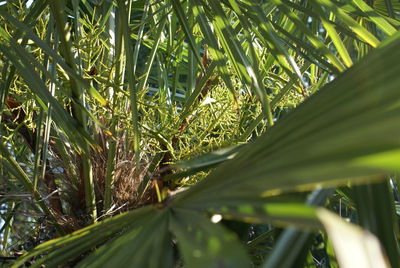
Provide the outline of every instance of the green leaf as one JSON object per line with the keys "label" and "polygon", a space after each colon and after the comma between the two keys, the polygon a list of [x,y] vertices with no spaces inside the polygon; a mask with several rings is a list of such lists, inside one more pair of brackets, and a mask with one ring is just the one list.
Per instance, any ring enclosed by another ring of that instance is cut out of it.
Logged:
{"label": "green leaf", "polygon": [[218,46],[218,42],[212,30],[208,21],[203,7],[200,1],[195,0],[190,2],[191,6],[193,9],[193,13],[200,27],[202,33],[209,47],[210,54],[213,60],[217,62],[219,72],[226,85],[232,94],[235,95],[234,87],[231,80],[230,73],[228,69],[227,61],[225,56]]}
{"label": "green leaf", "polygon": [[[292,69],[298,77],[301,82],[303,82],[303,78],[297,65],[297,64],[289,52],[283,45],[278,36],[275,32],[272,26],[271,22],[268,21],[263,11],[258,8],[257,9],[257,5],[254,1],[250,6],[252,11],[257,15],[254,18],[256,25],[262,33],[262,35],[255,29],[248,29],[249,32],[253,31],[262,42],[271,50],[272,54],[280,65],[287,72],[289,76],[293,78]],[[248,44],[252,47],[254,44]],[[246,16],[243,14],[241,15],[244,17]]]}
{"label": "green leaf", "polygon": [[364,41],[373,47],[377,47],[379,45],[380,41],[371,33],[364,28],[348,14],[336,4],[329,0],[312,0],[314,1],[318,4],[322,5],[326,7],[339,18],[356,34]]}
{"label": "green leaf", "polygon": [[[0,49],[4,54],[14,65],[29,86],[31,91],[37,96],[38,102],[46,112],[48,108],[46,104],[49,103],[52,107],[53,111],[52,114],[53,120],[65,133],[71,141],[73,141],[79,151],[86,151],[87,144],[89,143],[92,147],[97,148],[95,141],[91,138],[87,132],[75,119],[70,116],[50,93],[42,80],[28,60],[30,57],[24,49],[19,49],[19,45],[14,43],[14,49],[18,50],[13,52],[13,48],[0,45]],[[77,131],[80,135],[76,135]]]}
{"label": "green leaf", "polygon": [[66,63],[62,57],[61,57],[42,40],[26,25],[22,23],[17,20],[12,16],[7,13],[0,10],[0,15],[4,17],[15,26],[28,37],[35,42],[36,46],[37,45],[44,50],[47,54],[53,58],[55,62],[61,66],[66,73],[74,79],[85,88],[87,88],[90,95],[98,101],[101,105],[106,106],[108,105],[108,102],[102,97],[98,91],[79,75]]}
{"label": "green leaf", "polygon": [[[396,63],[400,58],[400,52],[397,48],[400,42],[398,38],[390,44],[377,50],[326,86],[287,116],[265,135],[245,147],[234,159],[223,164],[199,184],[178,196],[176,200],[188,208],[206,209],[207,207],[234,201],[239,202],[264,196],[274,195],[288,190],[311,189],[325,184],[332,185],[339,185],[350,179],[365,182],[365,176],[373,176],[393,170],[394,166],[379,168],[375,167],[381,162],[380,154],[400,148],[400,142],[396,134],[400,130],[398,100],[400,96],[397,86],[400,82],[398,74],[400,68]],[[378,157],[361,167],[355,161],[363,156]],[[389,65],[394,67],[384,73],[379,70]]]}
{"label": "green leaf", "polygon": [[172,5],[176,15],[181,25],[187,39],[188,39],[189,45],[199,65],[199,66],[203,67],[201,59],[197,49],[196,43],[193,36],[191,29],[191,25],[188,24],[188,21],[184,13],[184,11],[181,2],[177,0],[172,0]]}
{"label": "green leaf", "polygon": [[216,205],[208,209],[209,212],[215,215],[221,215],[223,219],[234,220],[253,224],[272,223],[278,226],[290,226],[295,225],[304,228],[313,228],[317,229],[320,225],[317,219],[313,208],[300,203],[276,203],[267,199],[263,200],[254,200],[247,204],[243,202],[237,203],[233,202],[220,206]]}
{"label": "green leaf", "polygon": [[353,0],[353,1],[357,7],[361,9],[363,12],[367,14],[368,18],[370,18],[372,22],[373,22],[385,33],[390,36],[391,35],[397,32],[397,30],[383,18],[377,13],[368,5],[363,1],[361,0]]}
{"label": "green leaf", "polygon": [[[301,255],[308,251],[313,234],[310,229],[310,228],[302,230],[298,228],[293,227],[289,227],[282,232],[264,264],[263,267],[278,267],[287,268],[294,267],[297,260]],[[332,189],[324,189],[322,190],[316,190],[311,193],[308,197],[306,203],[308,205],[319,206],[323,206],[331,195],[333,191]]]}
{"label": "green leaf", "polygon": [[208,168],[224,162],[230,159],[233,159],[241,147],[242,146],[237,146],[233,147],[230,147],[221,149],[208,153],[196,158],[182,162],[179,162],[174,165],[178,168],[189,169]]}
{"label": "green leaf", "polygon": [[35,262],[32,267],[39,267],[43,264],[49,264],[55,266],[59,264],[63,264],[68,261],[97,246],[129,227],[129,230],[136,230],[141,226],[145,226],[153,216],[156,210],[153,207],[148,206],[136,210],[107,219],[99,223],[93,224],[62,237],[51,240],[41,244],[20,258],[18,260],[12,267],[18,267],[33,257],[39,256],[44,253],[48,253]]}
{"label": "green leaf", "polygon": [[342,71],[346,69],[342,62],[319,40],[305,24],[306,23],[302,22],[296,13],[290,11],[287,6],[283,4],[281,0],[273,0],[273,3],[275,3],[289,19],[299,27],[304,33],[306,37],[313,46],[323,54],[326,58],[330,60],[335,67],[340,71]]}
{"label": "green leaf", "polygon": [[364,185],[359,185],[353,186],[354,201],[356,205],[359,222],[361,226],[377,236],[386,252],[392,267],[396,267],[400,266],[399,250],[397,241],[394,235],[399,233],[398,218],[396,215],[395,210],[393,197],[388,180],[378,183],[372,183]]}
{"label": "green leaf", "polygon": [[[129,55],[132,55],[132,47],[130,39],[130,31],[128,17],[124,0],[118,0],[119,14],[119,20],[122,26],[122,33],[123,43],[125,47],[126,57],[126,62],[128,85],[130,99],[131,111],[131,115],[133,127],[134,141],[133,143],[134,147],[136,167],[140,167],[140,137],[139,124],[137,102],[137,92],[136,83],[134,75],[135,66],[133,60],[133,58]],[[144,79],[143,86],[146,82],[146,79]],[[146,77],[147,79],[148,72]]]}
{"label": "green leaf", "polygon": [[[331,39],[337,50],[339,54],[343,60],[346,66],[346,67],[350,67],[353,63],[351,58],[345,46],[335,28],[333,24],[329,22],[330,21],[326,18],[324,13],[322,9],[318,4],[314,4],[313,7],[315,8],[319,15],[323,24],[323,25]],[[312,5],[315,2],[311,2]]]}
{"label": "green leaf", "polygon": [[217,35],[220,39],[221,45],[228,57],[236,72],[242,80],[244,84],[252,87],[259,97],[264,111],[267,117],[268,122],[271,127],[273,125],[272,114],[270,106],[270,102],[267,96],[266,91],[263,85],[260,72],[259,74],[258,66],[253,66],[242,47],[234,36],[233,31],[229,22],[225,15],[221,5],[215,1],[211,1],[210,4],[215,14],[213,17],[213,25]]}
{"label": "green leaf", "polygon": [[206,217],[198,213],[187,210],[177,209],[173,209],[171,216],[171,232],[176,236],[179,249],[183,256],[185,267],[197,268],[208,267],[236,267],[241,268],[246,267],[250,267],[250,262],[238,240],[230,233],[221,226],[213,223]]}
{"label": "green leaf", "polygon": [[[168,211],[157,211],[145,219],[140,219],[142,225],[135,228],[130,228],[130,230],[117,238],[107,242],[107,243],[99,248],[92,254],[79,263],[77,267],[86,267],[90,266],[105,267],[147,267],[151,268],[166,267],[173,267],[173,253],[168,230],[168,219],[169,215]],[[150,251],[152,256],[149,258]]]}
{"label": "green leaf", "polygon": [[355,267],[390,267],[390,265],[387,261],[386,257],[377,238],[372,234],[356,226],[341,219],[333,213],[321,208],[317,212],[319,218],[324,225],[331,239],[340,267],[348,268]]}

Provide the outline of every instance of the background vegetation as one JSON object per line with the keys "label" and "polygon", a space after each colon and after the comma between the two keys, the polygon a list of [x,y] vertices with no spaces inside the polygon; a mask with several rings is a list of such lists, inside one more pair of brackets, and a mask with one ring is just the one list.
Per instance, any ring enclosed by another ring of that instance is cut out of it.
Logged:
{"label": "background vegetation", "polygon": [[311,0],[307,1],[215,0],[170,1],[76,0],[0,1],[0,200],[0,263],[5,266],[88,267],[339,267],[400,267],[399,248],[398,176],[400,155],[400,65],[399,2],[387,0]]}

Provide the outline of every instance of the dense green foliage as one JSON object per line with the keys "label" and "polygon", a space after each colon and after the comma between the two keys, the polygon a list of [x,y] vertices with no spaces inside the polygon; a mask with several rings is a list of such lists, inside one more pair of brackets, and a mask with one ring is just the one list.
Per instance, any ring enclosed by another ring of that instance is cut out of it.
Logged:
{"label": "dense green foliage", "polygon": [[400,5],[398,1],[328,0],[291,1],[285,0],[192,0],[144,1],[102,0],[13,0],[0,3],[0,238],[1,246],[0,265],[17,267],[30,264],[34,267],[138,267],[339,267],[400,267],[398,193],[400,164],[400,32]]}

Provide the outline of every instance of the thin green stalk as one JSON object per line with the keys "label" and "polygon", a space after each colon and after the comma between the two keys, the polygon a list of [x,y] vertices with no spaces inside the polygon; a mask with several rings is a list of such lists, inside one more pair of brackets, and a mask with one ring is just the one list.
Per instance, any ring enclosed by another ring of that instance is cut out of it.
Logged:
{"label": "thin green stalk", "polygon": [[[93,221],[96,221],[97,215],[95,194],[93,178],[92,163],[90,157],[90,149],[88,144],[86,142],[83,149],[85,155],[81,155],[80,159],[81,163],[81,178],[83,181],[85,195],[86,211],[91,214]],[[65,5],[60,0],[50,1],[50,6],[53,13],[57,29],[60,34],[61,46],[61,50],[67,64],[74,70],[76,70],[76,66],[72,52],[72,46],[71,41],[65,27],[66,23]],[[79,104],[84,105],[84,100],[85,98],[84,93],[81,87],[73,77],[70,77],[70,85],[72,98],[77,104],[73,103],[74,111],[74,115],[81,126],[85,129],[87,129],[87,117]]]}
{"label": "thin green stalk", "polygon": [[[107,153],[106,175],[105,181],[104,200],[104,213],[106,213],[110,208],[112,204],[112,199],[114,187],[114,181],[115,167],[116,159],[117,147],[117,143],[114,139],[109,142],[108,155]],[[118,120],[114,120],[110,129],[111,133],[115,133],[115,128]]]}
{"label": "thin green stalk", "polygon": [[140,49],[142,40],[143,38],[146,21],[148,18],[149,9],[150,5],[150,0],[146,0],[146,1],[143,8],[143,14],[140,22],[140,26],[137,34],[137,38],[135,44],[133,55],[133,73],[136,77],[137,62]]}
{"label": "thin green stalk", "polygon": [[136,167],[139,168],[140,164],[140,136],[138,115],[137,100],[137,91],[135,86],[136,82],[134,78],[134,63],[132,57],[129,55],[132,55],[132,49],[131,45],[129,23],[125,3],[126,2],[122,0],[118,0],[119,14],[119,21],[121,25],[122,29],[122,35],[123,41],[125,48],[127,73],[129,74],[127,78],[128,80],[128,87],[130,94],[130,100],[132,115],[131,113],[132,119],[134,139],[134,145],[135,159]]}
{"label": "thin green stalk", "polygon": [[[114,76],[114,84],[112,97],[112,101],[113,107],[116,107],[118,101],[116,93],[121,91],[121,84],[124,79],[125,71],[125,58],[122,56],[125,55],[125,47],[123,37],[123,24],[120,20],[118,23],[114,23],[114,35],[113,39],[115,43],[111,45],[115,45],[114,55],[113,55],[116,62]],[[114,187],[114,179],[115,169],[117,150],[117,142],[114,138],[109,141],[109,147],[107,156],[106,173],[104,195],[104,207],[103,209],[105,214],[109,210],[112,204],[112,200]],[[110,119],[112,121],[110,130],[114,137],[117,137],[116,129],[117,127],[118,119],[114,117],[114,113],[112,113]],[[116,9],[115,16],[120,17],[119,13],[122,11]]]}
{"label": "thin green stalk", "polygon": [[[45,177],[46,164],[47,154],[47,147],[46,140],[44,142],[46,147],[43,146],[42,142],[42,125],[44,114],[43,108],[40,108],[39,116],[37,122],[36,121],[37,127],[35,150],[35,159],[34,164],[33,179],[34,191],[37,191],[37,187],[39,179],[39,174],[41,174],[40,180],[44,181]],[[46,42],[50,45],[51,34],[52,36],[53,17],[54,16],[50,15],[48,29],[46,36]],[[45,54],[43,62],[47,70],[49,70],[55,80],[55,68],[50,69],[49,55]],[[48,109],[46,117],[46,123],[50,117],[51,113],[51,107],[48,103]],[[46,136],[47,131],[49,131],[49,126],[46,124],[45,129],[43,135],[45,139]],[[51,88],[54,88],[54,82],[50,82],[50,91],[54,97],[54,92],[52,92]],[[55,42],[54,46],[58,48],[58,39],[55,35]],[[43,167],[41,173],[39,171],[39,166],[42,161]],[[43,74],[43,81],[46,82],[46,78]],[[41,151],[43,155],[43,158],[41,158]],[[43,148],[46,148],[44,151]]]}
{"label": "thin green stalk", "polygon": [[37,187],[39,178],[39,170],[41,159],[40,150],[41,152],[41,142],[40,142],[42,134],[42,125],[43,115],[44,117],[43,109],[40,109],[39,114],[39,116],[36,123],[37,126],[36,131],[36,141],[34,151],[34,160],[33,181],[33,192],[37,191]]}
{"label": "thin green stalk", "polygon": [[9,216],[5,222],[4,223],[5,226],[3,235],[2,236],[3,243],[2,247],[2,251],[6,252],[7,247],[11,232],[14,219],[14,216],[15,202],[10,203],[12,204],[8,204],[7,209],[7,213]]}

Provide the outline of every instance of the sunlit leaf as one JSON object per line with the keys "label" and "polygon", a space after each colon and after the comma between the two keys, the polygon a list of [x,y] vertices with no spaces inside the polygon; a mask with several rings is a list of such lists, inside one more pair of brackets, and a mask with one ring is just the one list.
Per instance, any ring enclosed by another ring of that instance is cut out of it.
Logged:
{"label": "sunlit leaf", "polygon": [[339,263],[341,267],[347,268],[359,266],[361,267],[382,268],[390,266],[378,240],[373,234],[341,219],[339,217],[328,211],[320,208],[316,213],[323,224],[331,238],[334,249]]}

